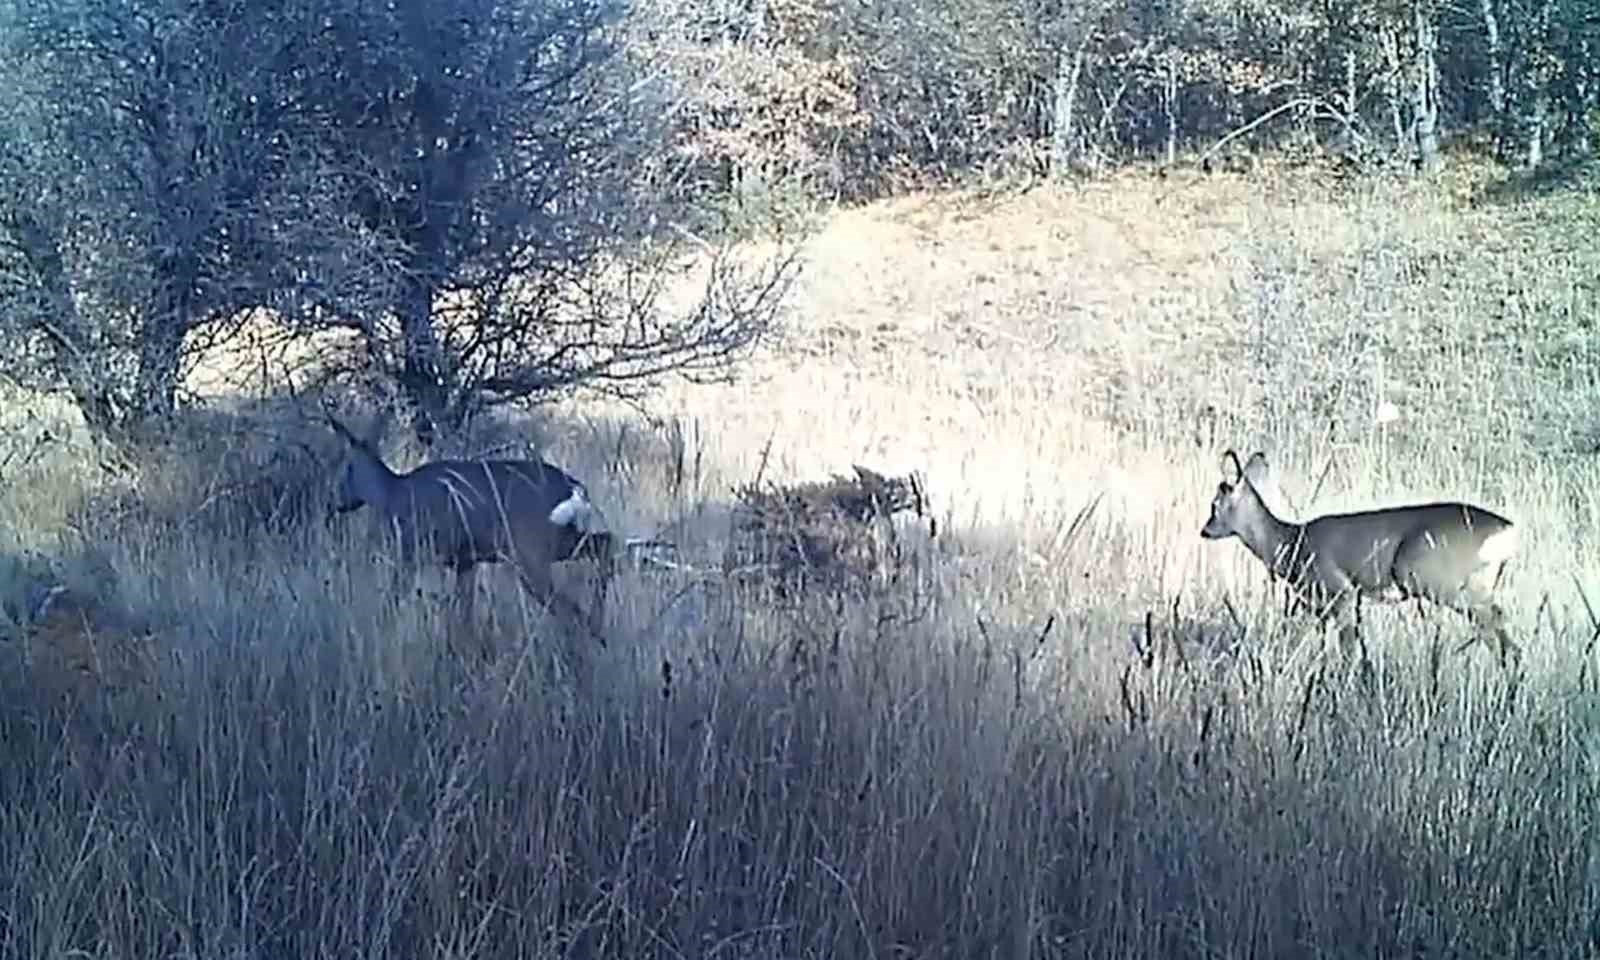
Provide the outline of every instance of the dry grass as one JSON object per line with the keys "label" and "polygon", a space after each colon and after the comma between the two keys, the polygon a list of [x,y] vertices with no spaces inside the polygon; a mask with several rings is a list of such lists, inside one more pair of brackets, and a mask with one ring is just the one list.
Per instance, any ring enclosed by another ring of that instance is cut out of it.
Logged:
{"label": "dry grass", "polygon": [[[535,426],[549,456],[584,478],[621,533],[676,538],[682,565],[623,577],[593,693],[579,694],[506,572],[492,580],[492,668],[449,650],[430,578],[399,594],[349,532],[246,506],[303,502],[296,476],[336,447],[312,426],[284,422],[160,454],[108,477],[72,445],[8,469],[0,493],[0,554],[54,557],[79,606],[140,630],[59,623],[61,657],[37,656],[42,629],[0,641],[0,951],[9,956],[781,957],[1590,956],[1600,953],[1600,721],[1587,594],[1597,592],[1595,462],[1600,406],[1600,206],[1577,193],[1504,201],[1480,173],[1446,184],[1293,182],[1268,171],[1191,183],[1138,178],[1018,196],[923,195],[837,215],[815,241],[788,335],[734,387],[673,387],[644,422],[627,411],[576,405]],[[1507,594],[1527,673],[1510,684],[1481,648],[1455,655],[1466,625],[1409,608],[1367,609],[1378,683],[1355,686],[1308,624],[1285,618],[1244,549],[1198,538],[1224,446],[1272,451],[1296,515],[1437,496],[1470,498],[1518,520],[1527,545]],[[857,463],[925,476],[940,530],[883,589],[779,604],[714,572],[739,526],[732,492],[751,481],[818,482]],[[82,651],[110,630],[119,673],[85,689]],[[79,664],[69,697],[51,675]],[[20,598],[37,575],[0,580]]]}

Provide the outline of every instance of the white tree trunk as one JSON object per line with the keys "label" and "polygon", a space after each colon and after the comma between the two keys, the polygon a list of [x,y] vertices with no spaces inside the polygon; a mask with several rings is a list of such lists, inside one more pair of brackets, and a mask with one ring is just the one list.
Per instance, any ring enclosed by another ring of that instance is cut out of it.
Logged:
{"label": "white tree trunk", "polygon": [[1550,93],[1553,79],[1551,40],[1551,29],[1554,16],[1554,0],[1539,0],[1534,8],[1520,56],[1522,66],[1519,87],[1519,103],[1517,112],[1522,134],[1523,166],[1529,170],[1537,169],[1545,162]]}
{"label": "white tree trunk", "polygon": [[1440,148],[1438,132],[1438,81],[1437,38],[1433,5],[1429,0],[1416,0],[1413,12],[1416,50],[1416,57],[1413,96],[1413,123],[1419,167],[1425,173],[1434,173],[1440,165]]}
{"label": "white tree trunk", "polygon": [[1162,98],[1167,124],[1165,149],[1167,166],[1176,164],[1176,150],[1178,134],[1177,101],[1179,87],[1177,66],[1174,58],[1169,58],[1164,69]]}
{"label": "white tree trunk", "polygon": [[1078,43],[1071,51],[1065,47],[1058,49],[1054,82],[1050,158],[1052,175],[1059,177],[1067,172],[1076,152],[1076,104],[1085,53],[1086,41]]}
{"label": "white tree trunk", "polygon": [[1489,61],[1488,98],[1496,129],[1504,131],[1506,118],[1505,59],[1499,14],[1496,8],[1496,0],[1480,0],[1480,14],[1483,22],[1487,56]]}

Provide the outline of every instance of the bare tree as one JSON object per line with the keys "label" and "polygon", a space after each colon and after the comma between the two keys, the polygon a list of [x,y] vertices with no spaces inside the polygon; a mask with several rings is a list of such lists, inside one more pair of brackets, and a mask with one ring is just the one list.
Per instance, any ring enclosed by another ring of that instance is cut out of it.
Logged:
{"label": "bare tree", "polygon": [[[185,363],[198,346],[230,335],[248,308],[265,304],[293,282],[292,220],[319,217],[317,169],[294,162],[292,64],[307,27],[287,19],[285,7],[230,0],[198,5],[172,0],[20,0],[1,26],[7,84],[17,98],[4,115],[6,187],[0,198],[0,330],[8,375],[36,385],[67,385],[92,429],[112,430],[168,415],[176,406]],[[339,228],[336,219],[322,217],[326,230]]]}
{"label": "bare tree", "polygon": [[[83,284],[76,282],[75,229],[69,200],[52,184],[29,175],[42,169],[59,168],[65,160],[48,144],[27,135],[36,118],[24,115],[21,107],[38,103],[18,95],[0,108],[0,230],[0,351],[6,358],[0,365],[7,377],[31,386],[62,386],[67,390],[93,430],[105,432],[123,421],[129,396],[119,386],[115,362],[118,350],[105,348],[100,331],[78,306]],[[25,89],[16,63],[8,74],[14,91]]]}
{"label": "bare tree", "polygon": [[360,362],[393,377],[413,404],[419,436],[426,440],[437,425],[456,426],[481,408],[582,386],[633,394],[669,372],[720,373],[768,330],[796,263],[792,248],[742,270],[728,257],[715,255],[699,298],[667,310],[668,267],[682,255],[681,238],[663,228],[674,216],[640,188],[640,169],[661,140],[648,101],[634,95],[611,40],[621,8],[611,0],[400,0],[386,5],[348,4],[332,7],[310,57],[303,64],[303,105],[325,132],[325,149],[356,187],[346,198],[348,214],[386,242],[392,253],[383,270],[395,281],[387,299],[326,297],[301,313],[303,322],[354,330],[363,346]]}
{"label": "bare tree", "polygon": [[1507,99],[1506,82],[1506,50],[1501,28],[1502,15],[1500,9],[1504,0],[1479,0],[1479,14],[1483,28],[1487,69],[1486,79],[1488,104],[1496,138],[1502,141],[1506,132]]}
{"label": "bare tree", "polygon": [[1471,103],[1473,88],[1479,86],[1499,158],[1531,169],[1544,164],[1553,144],[1560,152],[1577,157],[1591,155],[1597,124],[1594,111],[1600,106],[1600,9],[1587,0],[1479,0],[1474,10],[1482,53],[1481,78],[1474,57],[1459,57],[1454,77],[1443,71],[1439,82],[1441,95],[1454,93]]}
{"label": "bare tree", "polygon": [[[638,172],[661,142],[659,124],[610,45],[620,7],[607,0],[400,2],[383,5],[231,0],[194,4],[173,0],[16,0],[0,10],[0,77],[17,95],[0,105],[0,346],[0,371],[36,386],[66,386],[97,430],[160,418],[175,409],[190,358],[234,336],[263,307],[297,340],[330,328],[356,332],[362,369],[392,378],[415,403],[421,425],[461,421],[481,407],[590,385],[634,396],[667,372],[718,375],[768,330],[798,262],[791,242],[767,259],[733,258],[670,228],[679,212],[655,201]],[[699,256],[698,297],[686,300],[672,278],[690,248]]]}
{"label": "bare tree", "polygon": [[1411,87],[1414,140],[1419,168],[1426,173],[1433,173],[1440,166],[1438,36],[1436,22],[1437,12],[1432,0],[1412,0],[1412,17],[1414,52]]}
{"label": "bare tree", "polygon": [[1104,2],[1065,3],[1058,8],[1040,11],[1043,33],[1057,49],[1051,83],[1050,162],[1052,172],[1058,177],[1069,170],[1078,155],[1082,137],[1079,103],[1082,95],[1082,85],[1090,51],[1100,37],[1101,19],[1110,5]]}

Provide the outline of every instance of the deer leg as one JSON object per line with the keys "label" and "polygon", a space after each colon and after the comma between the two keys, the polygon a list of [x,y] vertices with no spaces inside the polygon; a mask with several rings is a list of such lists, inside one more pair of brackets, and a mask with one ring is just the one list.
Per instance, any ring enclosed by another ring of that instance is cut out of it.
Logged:
{"label": "deer leg", "polygon": [[463,641],[476,636],[478,645],[485,657],[493,658],[494,646],[487,631],[478,634],[475,614],[476,600],[476,564],[461,564],[456,566],[455,596],[450,621],[452,634]]}
{"label": "deer leg", "polygon": [[1360,623],[1360,605],[1361,595],[1353,585],[1336,596],[1324,613],[1325,618],[1337,624],[1343,663],[1347,669],[1354,660],[1358,664],[1360,677],[1363,683],[1369,684],[1374,680],[1373,666],[1366,649]]}
{"label": "deer leg", "polygon": [[1468,617],[1477,632],[1486,639],[1492,638],[1497,643],[1499,664],[1503,671],[1510,672],[1521,665],[1521,650],[1511,638],[1505,626],[1505,616],[1503,610],[1496,604],[1485,600],[1466,611]]}
{"label": "deer leg", "polygon": [[456,612],[463,622],[471,624],[475,612],[476,592],[476,568],[471,565],[462,565],[456,567],[455,600]]}
{"label": "deer leg", "polygon": [[1462,649],[1480,641],[1497,649],[1499,667],[1508,672],[1521,665],[1521,650],[1506,630],[1504,610],[1479,588],[1471,583],[1457,594],[1435,598],[1438,603],[1463,615],[1473,627],[1473,638]]}
{"label": "deer leg", "polygon": [[596,574],[592,598],[589,623],[591,632],[604,644],[603,630],[611,582],[615,574],[615,560],[609,556],[596,559]]}
{"label": "deer leg", "polygon": [[1347,663],[1354,652],[1360,651],[1364,657],[1365,653],[1360,631],[1359,612],[1352,594],[1348,592],[1343,592],[1329,603],[1322,613],[1323,621],[1335,623],[1341,651]]}
{"label": "deer leg", "polygon": [[616,571],[616,562],[613,537],[609,532],[584,534],[578,541],[577,545],[569,555],[559,559],[592,561],[595,568],[595,578],[592,586],[590,612],[586,622],[589,632],[600,638],[604,646],[603,630],[610,585]]}
{"label": "deer leg", "polygon": [[[518,564],[519,578],[525,590],[548,611],[569,628],[563,631],[567,662],[580,688],[591,688],[593,681],[593,667],[589,656],[580,643],[576,642],[578,633],[590,633],[589,624],[578,605],[560,594],[556,589],[548,566]],[[593,635],[603,647],[606,639],[595,631]]]}
{"label": "deer leg", "polygon": [[551,613],[577,631],[593,636],[602,646],[606,646],[606,640],[596,625],[596,620],[590,616],[586,616],[579,605],[556,590],[549,566],[536,564],[523,563],[518,565],[519,578],[525,590]]}
{"label": "deer leg", "polygon": [[1351,659],[1352,655],[1358,652],[1364,653],[1359,627],[1353,623],[1340,623],[1338,631],[1338,635],[1341,652],[1347,662]]}
{"label": "deer leg", "polygon": [[1499,659],[1502,670],[1508,673],[1516,671],[1521,665],[1522,657],[1520,647],[1513,642],[1502,626],[1495,632],[1500,645],[1500,655]]}

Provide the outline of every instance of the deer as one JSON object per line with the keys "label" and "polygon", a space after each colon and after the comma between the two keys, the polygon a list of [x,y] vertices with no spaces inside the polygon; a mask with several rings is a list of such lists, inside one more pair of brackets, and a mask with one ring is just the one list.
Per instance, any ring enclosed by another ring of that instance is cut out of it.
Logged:
{"label": "deer", "polygon": [[[331,513],[337,516],[370,506],[382,528],[395,539],[402,563],[436,562],[455,571],[457,602],[463,622],[471,623],[476,566],[485,563],[513,562],[523,589],[555,615],[606,646],[601,624],[613,569],[613,537],[583,484],[561,469],[543,460],[435,460],[406,473],[396,473],[380,458],[373,443],[356,436],[324,406],[324,417],[351,450]],[[593,561],[600,568],[591,613],[586,617],[578,604],[556,591],[551,568],[555,563],[579,559]]]}
{"label": "deer", "polygon": [[1222,457],[1223,476],[1200,536],[1210,541],[1236,537],[1266,566],[1273,581],[1284,580],[1325,626],[1331,619],[1340,623],[1339,638],[1347,656],[1360,643],[1357,606],[1362,596],[1389,603],[1411,600],[1436,604],[1464,615],[1476,630],[1471,643],[1492,638],[1498,644],[1500,666],[1508,671],[1520,658],[1520,651],[1506,631],[1504,610],[1493,599],[1506,565],[1518,549],[1518,532],[1510,520],[1484,508],[1459,502],[1437,502],[1320,516],[1305,523],[1292,523],[1273,514],[1261,492],[1275,493],[1275,481],[1264,453],[1255,452],[1243,466],[1231,448]]}

